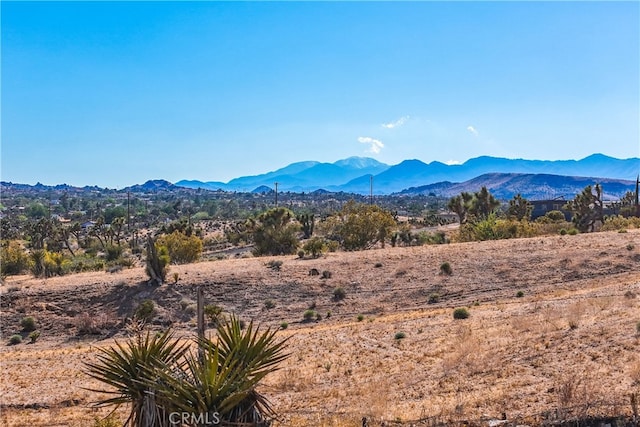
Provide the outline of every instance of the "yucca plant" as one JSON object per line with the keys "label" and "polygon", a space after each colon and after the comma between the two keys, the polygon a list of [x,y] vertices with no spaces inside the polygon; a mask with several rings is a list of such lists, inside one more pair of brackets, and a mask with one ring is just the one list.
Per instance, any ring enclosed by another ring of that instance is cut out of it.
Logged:
{"label": "yucca plant", "polygon": [[221,365],[230,366],[242,373],[249,388],[242,398],[224,419],[234,423],[250,423],[254,425],[262,425],[267,419],[278,417],[266,397],[257,391],[255,387],[265,376],[279,369],[278,364],[290,356],[285,352],[286,344],[289,338],[281,340],[276,340],[277,331],[270,328],[263,331],[251,321],[245,328],[241,328],[241,322],[237,317],[233,316],[218,329],[218,338],[216,342],[206,339],[201,339],[198,344],[209,352],[217,349]]}
{"label": "yucca plant", "polygon": [[184,362],[184,355],[188,347],[186,343],[180,344],[178,340],[173,338],[172,332],[168,331],[154,335],[147,331],[145,335],[141,333],[124,344],[116,342],[114,347],[98,350],[97,362],[93,363],[89,362],[85,363],[86,372],[89,376],[113,387],[113,389],[105,390],[88,389],[92,391],[104,393],[113,396],[95,403],[99,406],[113,406],[117,407],[127,404],[131,405],[130,413],[123,426],[140,427],[160,427],[169,426],[169,414],[173,407],[167,402],[161,402],[157,389],[160,385],[158,381],[160,372],[167,369],[180,371]]}

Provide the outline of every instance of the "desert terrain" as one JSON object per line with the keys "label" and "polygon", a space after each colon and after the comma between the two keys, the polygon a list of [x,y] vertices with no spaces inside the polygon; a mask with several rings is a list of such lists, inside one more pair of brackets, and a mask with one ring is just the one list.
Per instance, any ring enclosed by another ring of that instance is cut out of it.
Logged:
{"label": "desert terrain", "polygon": [[[195,289],[202,285],[207,303],[220,305],[227,312],[274,329],[289,324],[277,334],[290,338],[288,349],[291,355],[261,387],[281,416],[276,426],[360,426],[365,416],[370,425],[486,424],[504,417],[522,425],[540,425],[544,419],[632,413],[631,395],[640,393],[640,229],[625,231],[494,241],[328,253],[318,259],[300,259],[295,256],[227,259],[170,267],[169,282],[176,273],[179,281],[158,287],[147,286],[144,268],[39,279],[28,276],[9,277],[1,287],[1,322],[3,342],[0,346],[1,392],[0,424],[7,426],[90,426],[110,411],[91,407],[99,395],[85,388],[102,387],[83,374],[83,362],[93,360],[97,350],[127,336],[126,320],[142,300],[153,299],[158,308],[151,329],[171,327],[186,340],[195,335]],[[20,320],[33,315],[42,334],[36,342],[7,345],[10,336],[21,331]],[[453,309],[466,306],[471,317],[461,320],[453,319]],[[311,307],[321,319],[303,322],[303,313]],[[336,301],[333,291],[341,286],[347,297]],[[309,274],[311,269],[330,272],[330,278]],[[280,270],[267,267],[269,261],[282,261]],[[442,274],[440,268],[447,261],[453,274]]]}

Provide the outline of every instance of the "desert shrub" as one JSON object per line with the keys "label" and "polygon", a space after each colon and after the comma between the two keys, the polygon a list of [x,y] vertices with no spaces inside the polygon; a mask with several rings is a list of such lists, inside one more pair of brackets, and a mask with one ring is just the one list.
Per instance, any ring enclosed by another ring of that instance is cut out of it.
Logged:
{"label": "desert shrub", "polygon": [[327,319],[331,317],[332,314],[331,311],[329,311],[326,313],[326,317]]}
{"label": "desert shrub", "polygon": [[418,245],[435,244],[443,244],[447,242],[445,234],[441,232],[430,233],[425,231],[422,231],[417,234],[415,238]]}
{"label": "desert shrub", "polygon": [[640,218],[636,217],[624,217],[620,215],[615,216],[609,216],[605,217],[601,230],[604,231],[625,230],[631,228],[636,228],[640,227]]}
{"label": "desert shrub", "polygon": [[156,312],[154,300],[147,299],[140,302],[140,303],[135,310],[134,314],[134,318],[139,321],[145,322],[146,323],[151,321],[154,316]]}
{"label": "desert shrub", "polygon": [[350,200],[342,209],[318,225],[329,239],[340,242],[345,250],[360,250],[370,248],[379,242],[384,245],[385,240],[391,236],[396,223],[391,213],[375,205],[359,204]]}
{"label": "desert shrub", "polygon": [[158,240],[158,245],[166,247],[171,261],[177,264],[191,263],[197,261],[201,256],[203,249],[203,243],[202,239],[195,235],[187,235],[177,230],[170,234],[161,236]]}
{"label": "desert shrub", "polygon": [[280,324],[280,328],[283,329],[283,330],[288,328],[288,324],[287,322],[283,322]]}
{"label": "desert shrub", "polygon": [[357,320],[360,322],[364,320],[364,315],[360,314],[357,316]]}
{"label": "desert shrub", "polygon": [[30,316],[22,318],[22,319],[20,323],[22,328],[26,332],[34,331],[36,328],[36,321],[34,317]]}
{"label": "desert shrub", "polygon": [[379,268],[383,267],[383,264],[379,262],[374,265],[375,268]]}
{"label": "desert shrub", "polygon": [[220,306],[213,304],[209,304],[204,306],[204,314],[208,319],[210,324],[216,326],[216,327],[220,325],[222,320],[221,315],[222,317],[223,310]]}
{"label": "desert shrub", "polygon": [[524,297],[524,293],[523,291],[519,291],[516,293],[516,297],[520,298]]}
{"label": "desert shrub", "polygon": [[634,244],[630,243],[626,245],[626,249],[629,251],[631,251],[635,248]]}
{"label": "desert shrub", "polygon": [[117,245],[107,245],[105,249],[105,257],[106,261],[114,261],[121,257],[123,253],[123,249],[121,246]]}
{"label": "desert shrub", "polygon": [[305,251],[303,250],[299,250],[297,254],[298,256],[298,258],[303,259],[305,255]]}
{"label": "desert shrub", "polygon": [[102,418],[102,419],[95,417],[93,427],[120,427],[122,426],[122,422],[120,422],[118,418],[114,415],[116,414],[110,413],[106,418]]}
{"label": "desert shrub", "polygon": [[459,228],[458,235],[460,241],[481,241],[514,238],[518,236],[518,231],[519,221],[503,219],[498,219],[494,212],[479,220],[470,221],[464,224]]}
{"label": "desert shrub", "polygon": [[175,272],[174,271],[173,276],[174,284],[177,284],[180,278],[180,277],[179,273]]}
{"label": "desert shrub", "polygon": [[11,336],[9,340],[9,344],[12,345],[20,344],[22,341],[22,336],[18,334],[15,334]]}
{"label": "desert shrub", "polygon": [[406,334],[407,333],[399,331],[401,332],[397,332],[394,336],[394,339],[399,340],[406,338]]}
{"label": "desert shrub", "polygon": [[335,240],[327,240],[326,243],[327,248],[328,252],[335,252],[338,250],[339,246],[339,242]]}
{"label": "desert shrub", "polygon": [[428,303],[430,304],[434,304],[439,302],[440,300],[440,295],[436,293],[432,293],[434,294],[430,294],[428,298]]}
{"label": "desert shrub", "polygon": [[567,230],[565,228],[561,228],[559,234],[561,235],[565,235],[567,234]]}
{"label": "desert shrub", "polygon": [[51,252],[44,249],[39,250],[35,250],[31,252],[31,260],[30,264],[32,272],[35,277],[50,277],[58,275],[63,275],[68,268],[69,261],[65,259],[62,253],[56,252]]}
{"label": "desert shrub", "polygon": [[284,263],[280,260],[272,260],[268,262],[267,261],[266,266],[269,268],[275,271],[280,271],[283,264]]}
{"label": "desert shrub", "polygon": [[328,279],[332,277],[332,275],[331,271],[325,270],[322,273],[321,278],[324,279]]}
{"label": "desert shrub", "polygon": [[324,252],[328,249],[326,240],[320,237],[314,236],[307,241],[303,246],[304,253],[309,253],[313,258],[317,258]]}
{"label": "desert shrub", "polygon": [[440,266],[440,270],[441,274],[450,275],[452,275],[452,268],[449,262],[443,262]]}
{"label": "desert shrub", "polygon": [[346,291],[341,287],[336,287],[333,292],[333,296],[334,300],[338,301],[343,300],[346,296]]}
{"label": "desert shrub", "polygon": [[276,304],[271,300],[270,299],[265,301],[264,306],[267,309],[271,309],[275,308]]}
{"label": "desert shrub", "polygon": [[309,322],[315,318],[316,318],[317,314],[315,310],[309,309],[303,313],[303,319],[305,322]]}
{"label": "desert shrub", "polygon": [[100,326],[96,317],[91,315],[88,313],[82,313],[73,320],[77,329],[77,335],[96,334],[100,332]]}
{"label": "desert shrub", "polygon": [[35,343],[40,336],[41,335],[40,331],[34,330],[36,331],[32,331],[28,336],[28,339],[29,337],[31,343]]}
{"label": "desert shrub", "polygon": [[21,243],[15,240],[10,241],[3,241],[0,245],[0,260],[3,260],[0,264],[0,275],[4,276],[7,275],[18,275],[28,270],[30,266],[30,261],[27,252],[23,249]]}
{"label": "desert shrub", "polygon": [[453,318],[456,319],[467,319],[470,315],[467,309],[465,308],[456,308],[453,313]]}
{"label": "desert shrub", "polygon": [[580,232],[575,228],[572,228],[568,230],[567,234],[570,235],[576,235]]}
{"label": "desert shrub", "polygon": [[565,215],[562,211],[557,210],[553,210],[546,213],[545,212],[544,218],[546,218],[551,222],[559,222],[564,221],[566,220]]}

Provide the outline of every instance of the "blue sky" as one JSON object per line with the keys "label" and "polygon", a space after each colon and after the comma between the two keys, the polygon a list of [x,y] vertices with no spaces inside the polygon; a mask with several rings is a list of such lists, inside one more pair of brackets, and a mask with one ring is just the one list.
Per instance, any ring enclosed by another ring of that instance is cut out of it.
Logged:
{"label": "blue sky", "polygon": [[578,159],[598,151],[619,158],[640,157],[640,2],[326,2],[283,3],[259,2],[43,2],[1,2],[2,141],[1,180],[25,183],[92,185],[120,188],[150,179],[220,181],[274,170],[295,161],[312,160],[331,162],[351,156],[368,156],[389,164],[415,158],[425,161],[461,162],[480,155],[535,159]]}

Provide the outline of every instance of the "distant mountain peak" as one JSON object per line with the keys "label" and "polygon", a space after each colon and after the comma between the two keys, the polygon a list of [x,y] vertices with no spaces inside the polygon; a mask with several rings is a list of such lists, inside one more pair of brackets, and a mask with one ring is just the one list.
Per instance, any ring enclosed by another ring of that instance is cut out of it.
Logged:
{"label": "distant mountain peak", "polygon": [[342,167],[350,167],[360,169],[375,167],[388,166],[376,160],[368,157],[363,157],[353,156],[351,157],[334,162],[334,165]]}

